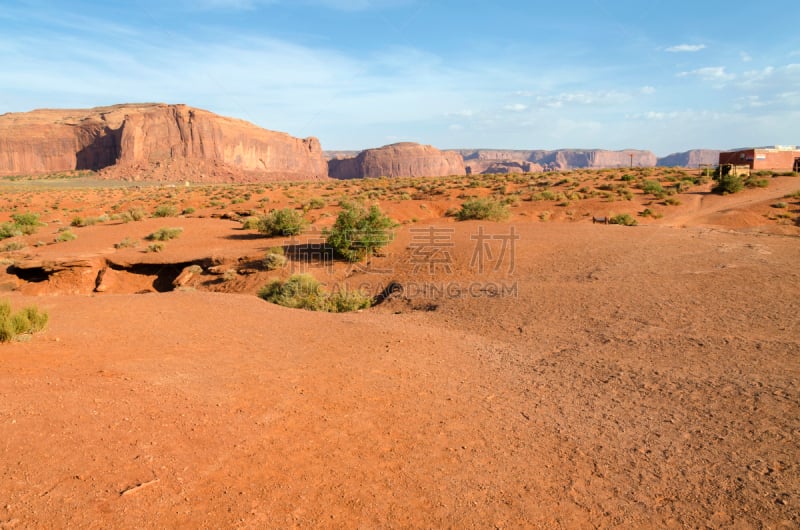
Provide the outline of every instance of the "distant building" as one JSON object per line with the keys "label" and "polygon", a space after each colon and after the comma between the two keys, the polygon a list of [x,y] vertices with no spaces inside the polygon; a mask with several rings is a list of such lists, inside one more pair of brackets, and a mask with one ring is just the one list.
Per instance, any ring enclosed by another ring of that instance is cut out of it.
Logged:
{"label": "distant building", "polygon": [[775,147],[753,148],[721,152],[719,155],[719,166],[747,166],[752,170],[756,171],[761,170],[784,171],[800,171],[800,150],[794,146],[773,146]]}

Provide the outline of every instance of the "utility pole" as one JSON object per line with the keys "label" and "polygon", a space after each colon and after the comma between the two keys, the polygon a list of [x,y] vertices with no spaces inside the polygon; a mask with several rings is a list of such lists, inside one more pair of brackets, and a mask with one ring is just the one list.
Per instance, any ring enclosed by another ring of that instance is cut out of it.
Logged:
{"label": "utility pole", "polygon": [[632,153],[629,154],[630,158],[630,168],[634,167],[633,166],[633,160],[634,154]]}

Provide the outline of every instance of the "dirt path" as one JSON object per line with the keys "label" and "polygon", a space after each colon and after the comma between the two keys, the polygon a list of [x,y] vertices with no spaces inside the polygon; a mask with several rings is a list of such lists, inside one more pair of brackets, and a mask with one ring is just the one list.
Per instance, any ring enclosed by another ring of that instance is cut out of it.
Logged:
{"label": "dirt path", "polygon": [[698,192],[682,195],[685,206],[679,214],[669,216],[663,223],[670,226],[684,227],[689,226],[720,226],[745,227],[755,224],[763,224],[755,222],[752,214],[748,215],[753,206],[780,200],[786,195],[794,192],[800,189],[800,181],[795,177],[777,177],[769,179],[769,186],[765,188],[748,189],[736,194],[724,196],[708,192]]}

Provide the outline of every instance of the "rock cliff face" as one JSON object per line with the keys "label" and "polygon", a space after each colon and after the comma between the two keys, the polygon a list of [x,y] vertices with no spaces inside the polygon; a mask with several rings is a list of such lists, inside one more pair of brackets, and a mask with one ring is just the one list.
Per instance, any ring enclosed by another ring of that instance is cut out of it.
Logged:
{"label": "rock cliff face", "polygon": [[649,151],[633,150],[613,151],[593,149],[589,150],[564,149],[551,151],[543,150],[465,150],[453,151],[462,155],[468,168],[474,173],[490,173],[503,168],[513,171],[516,164],[530,163],[529,169],[522,170],[532,172],[544,170],[567,170],[579,168],[590,168],[594,169],[624,167],[630,166],[647,167],[655,166],[657,159],[656,155]]}
{"label": "rock cliff face", "polygon": [[657,166],[676,167],[697,168],[703,165],[717,165],[719,161],[719,156],[720,150],[700,149],[677,153],[674,153],[658,159]]}
{"label": "rock cliff face", "polygon": [[353,158],[333,159],[329,161],[329,173],[331,177],[341,179],[386,177],[403,177],[466,175],[463,158],[457,152],[444,152],[428,145],[405,142],[363,151]]}
{"label": "rock cliff face", "polygon": [[314,179],[327,177],[327,167],[317,138],[298,139],[287,134],[265,130],[247,122],[219,116],[210,112],[182,105],[138,104],[79,110],[42,110],[0,116],[0,175],[53,172],[80,169],[102,170],[107,178],[150,178],[163,180],[246,181],[269,179]]}

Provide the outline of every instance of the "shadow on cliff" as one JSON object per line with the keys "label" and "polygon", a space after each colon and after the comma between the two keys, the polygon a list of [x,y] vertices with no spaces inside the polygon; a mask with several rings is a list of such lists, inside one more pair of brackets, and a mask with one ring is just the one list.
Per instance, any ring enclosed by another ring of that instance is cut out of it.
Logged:
{"label": "shadow on cliff", "polygon": [[76,170],[88,170],[97,171],[107,167],[115,165],[119,157],[120,149],[121,129],[111,129],[107,127],[98,131],[94,131],[90,133],[91,141],[76,153]]}

